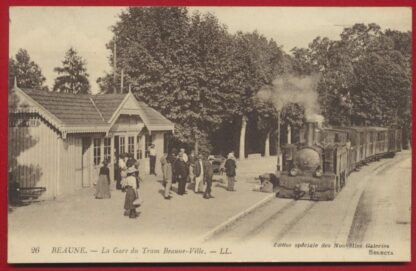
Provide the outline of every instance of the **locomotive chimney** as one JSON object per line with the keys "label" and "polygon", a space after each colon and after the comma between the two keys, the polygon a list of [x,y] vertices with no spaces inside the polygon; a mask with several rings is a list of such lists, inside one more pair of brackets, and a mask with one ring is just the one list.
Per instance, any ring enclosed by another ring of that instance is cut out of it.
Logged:
{"label": "locomotive chimney", "polygon": [[316,137],[315,132],[315,128],[317,124],[318,123],[312,122],[307,122],[306,125],[306,145],[309,146],[313,146],[315,143]]}

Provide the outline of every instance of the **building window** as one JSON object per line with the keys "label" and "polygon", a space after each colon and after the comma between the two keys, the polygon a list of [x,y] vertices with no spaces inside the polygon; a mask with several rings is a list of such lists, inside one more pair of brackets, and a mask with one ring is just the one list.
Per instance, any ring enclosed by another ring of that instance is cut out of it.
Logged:
{"label": "building window", "polygon": [[145,138],[145,157],[147,158],[149,155],[149,151],[148,151],[150,146],[152,145],[153,139],[152,135],[146,135]]}
{"label": "building window", "polygon": [[104,159],[108,161],[109,163],[111,160],[111,138],[105,138],[104,141]]}
{"label": "building window", "polygon": [[94,138],[93,143],[93,155],[94,165],[99,165],[101,160],[101,139],[97,138]]}
{"label": "building window", "polygon": [[128,139],[128,153],[130,154],[134,154],[134,136],[129,136]]}
{"label": "building window", "polygon": [[125,153],[125,138],[123,137],[119,137],[119,154],[121,154]]}
{"label": "building window", "polygon": [[141,159],[143,158],[142,155],[143,155],[142,153],[142,149],[139,147],[141,147],[140,144],[140,137],[138,134],[137,139],[137,143],[136,152],[137,150],[136,157],[137,159]]}

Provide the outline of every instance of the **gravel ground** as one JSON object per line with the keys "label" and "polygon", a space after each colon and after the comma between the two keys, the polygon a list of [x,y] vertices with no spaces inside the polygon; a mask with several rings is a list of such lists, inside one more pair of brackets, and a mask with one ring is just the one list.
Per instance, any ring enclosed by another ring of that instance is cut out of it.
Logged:
{"label": "gravel ground", "polygon": [[162,195],[161,177],[145,176],[139,192],[145,202],[138,210],[139,216],[136,220],[123,216],[124,193],[113,189],[111,199],[103,199],[99,200],[94,198],[94,188],[83,189],[75,194],[52,201],[46,201],[32,204],[28,206],[12,208],[9,212],[8,220],[9,226],[9,245],[11,249],[21,247],[27,243],[42,241],[49,241],[80,240],[87,239],[93,241],[97,241],[110,238],[123,238],[127,237],[139,240],[151,239],[176,240],[195,239],[224,221],[254,204],[270,194],[251,191],[257,182],[254,177],[266,172],[272,172],[275,167],[276,157],[249,159],[238,162],[236,192],[225,191],[226,183],[225,177],[215,176],[212,194],[215,198],[207,200],[202,198],[202,194],[196,194],[190,189],[186,195],[180,196],[175,193],[178,185],[174,185],[171,200],[165,200]]}

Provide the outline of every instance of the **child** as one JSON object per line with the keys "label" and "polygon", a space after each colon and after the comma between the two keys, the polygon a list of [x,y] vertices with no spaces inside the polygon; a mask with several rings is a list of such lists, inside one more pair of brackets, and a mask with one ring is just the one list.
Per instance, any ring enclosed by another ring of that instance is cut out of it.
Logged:
{"label": "child", "polygon": [[126,190],[125,202],[124,206],[125,212],[125,216],[128,216],[133,219],[138,217],[136,210],[137,206],[133,204],[136,199],[137,199],[137,195],[136,191],[137,187],[136,174],[136,170],[134,166],[128,168],[126,172],[127,176],[125,180],[125,192]]}

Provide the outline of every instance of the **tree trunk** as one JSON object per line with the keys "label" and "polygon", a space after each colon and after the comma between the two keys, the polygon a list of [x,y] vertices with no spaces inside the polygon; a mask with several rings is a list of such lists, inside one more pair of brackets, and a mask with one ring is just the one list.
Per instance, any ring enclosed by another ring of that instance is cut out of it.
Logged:
{"label": "tree trunk", "polygon": [[195,155],[198,155],[199,153],[199,148],[198,139],[195,139],[194,149]]}
{"label": "tree trunk", "polygon": [[239,155],[239,159],[241,160],[245,159],[245,138],[246,134],[247,118],[244,114],[242,117],[242,121],[240,133],[240,138]]}
{"label": "tree trunk", "polygon": [[270,155],[270,130],[267,134],[265,142],[265,151],[264,155],[265,157],[269,157]]}

